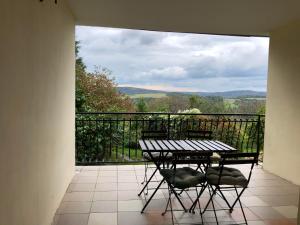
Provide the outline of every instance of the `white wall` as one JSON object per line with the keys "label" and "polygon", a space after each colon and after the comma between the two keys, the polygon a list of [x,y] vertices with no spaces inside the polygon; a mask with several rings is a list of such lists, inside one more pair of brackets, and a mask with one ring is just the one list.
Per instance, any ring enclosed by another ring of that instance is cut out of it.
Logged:
{"label": "white wall", "polygon": [[278,29],[271,32],[270,41],[269,69],[268,82],[267,110],[266,117],[265,148],[264,161],[264,168],[296,184],[300,185],[300,101],[300,21],[294,22],[284,27]]}
{"label": "white wall", "polygon": [[74,122],[75,110],[74,33],[74,20],[64,0],[58,0],[58,4],[54,5],[54,0],[45,0],[41,2],[37,0],[1,0],[0,9],[0,140],[0,225],[49,225],[74,172]]}

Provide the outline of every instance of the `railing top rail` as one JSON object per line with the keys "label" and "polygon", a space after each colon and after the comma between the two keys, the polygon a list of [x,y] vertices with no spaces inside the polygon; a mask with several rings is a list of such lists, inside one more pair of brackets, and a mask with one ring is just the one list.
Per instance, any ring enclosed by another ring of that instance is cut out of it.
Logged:
{"label": "railing top rail", "polygon": [[265,117],[265,115],[263,114],[252,114],[234,113],[181,113],[163,112],[76,112],[76,114],[81,115],[97,115],[101,114],[105,115],[188,115],[190,116],[194,115],[211,116],[248,116]]}

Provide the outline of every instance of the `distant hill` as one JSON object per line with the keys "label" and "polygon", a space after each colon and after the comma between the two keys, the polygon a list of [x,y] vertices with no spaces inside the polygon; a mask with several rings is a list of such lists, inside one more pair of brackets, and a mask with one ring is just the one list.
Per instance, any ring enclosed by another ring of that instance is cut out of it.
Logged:
{"label": "distant hill", "polygon": [[155,90],[143,89],[143,88],[127,87],[118,87],[119,92],[125,94],[129,95],[142,94],[146,94],[163,93],[167,93],[167,92]]}
{"label": "distant hill", "polygon": [[131,95],[139,95],[144,96],[142,95],[148,96],[152,94],[161,94],[165,96],[165,95],[172,94],[176,93],[177,94],[200,95],[198,96],[220,96],[226,98],[250,97],[262,97],[262,98],[266,97],[266,92],[260,92],[249,90],[237,90],[233,91],[215,92],[171,92],[156,90],[145,89],[141,88],[129,87],[118,87],[119,92],[124,94]]}

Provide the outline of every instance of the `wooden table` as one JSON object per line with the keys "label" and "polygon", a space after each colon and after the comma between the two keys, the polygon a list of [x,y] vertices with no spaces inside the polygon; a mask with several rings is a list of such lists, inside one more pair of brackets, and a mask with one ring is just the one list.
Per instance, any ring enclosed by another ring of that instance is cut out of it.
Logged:
{"label": "wooden table", "polygon": [[[216,140],[139,140],[139,144],[143,153],[148,153],[153,162],[156,166],[156,169],[139,194],[139,197],[152,179],[157,171],[161,169],[160,166],[162,162],[164,162],[169,153],[172,153],[178,151],[210,151],[218,153],[231,152],[238,150],[220,141]],[[145,209],[157,191],[160,187],[164,180],[162,180],[157,187],[149,199],[146,203],[141,212],[142,214]],[[160,153],[160,157],[154,157],[152,153]]]}

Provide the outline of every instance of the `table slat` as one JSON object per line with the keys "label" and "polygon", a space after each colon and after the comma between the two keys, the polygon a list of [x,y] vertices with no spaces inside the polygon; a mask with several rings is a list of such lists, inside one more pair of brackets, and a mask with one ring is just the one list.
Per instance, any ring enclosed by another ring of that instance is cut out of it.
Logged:
{"label": "table slat", "polygon": [[150,141],[148,140],[144,140],[145,143],[149,151],[150,150],[152,150],[150,151],[155,150]]}
{"label": "table slat", "polygon": [[201,140],[197,141],[197,142],[202,144],[204,146],[208,148],[208,150],[212,150],[210,151],[216,150],[214,148],[207,144],[203,141],[199,141]]}
{"label": "table slat", "polygon": [[215,141],[218,143],[230,149],[231,150],[238,150],[222,142],[218,141]]}
{"label": "table slat", "polygon": [[198,142],[196,140],[192,140],[191,142],[198,146],[200,147],[198,148],[202,148],[200,149],[206,151],[209,150],[208,148],[202,145]]}
{"label": "table slat", "polygon": [[214,141],[208,141],[211,145],[215,145],[216,146],[221,150],[224,151],[222,150],[227,151],[230,150],[226,147],[219,144]]}
{"label": "table slat", "polygon": [[155,140],[152,140],[150,141],[152,145],[153,145],[155,150],[162,150],[160,146],[159,147],[158,142],[157,144]]}
{"label": "table slat", "polygon": [[186,140],[184,141],[195,149],[201,151],[202,150],[199,146],[195,144],[191,141],[190,140]]}
{"label": "table slat", "polygon": [[169,149],[170,150],[175,150],[177,149],[166,140],[162,140],[162,141]]}
{"label": "table slat", "polygon": [[169,143],[174,146],[176,150],[185,150],[183,148],[176,143],[174,142],[176,141],[170,140],[169,139]]}
{"label": "table slat", "polygon": [[143,140],[139,140],[139,144],[142,150],[145,151],[143,150],[148,150],[148,149]]}
{"label": "table slat", "polygon": [[169,150],[169,147],[164,144],[162,140],[157,140],[157,142],[160,146],[161,148],[165,150]]}

